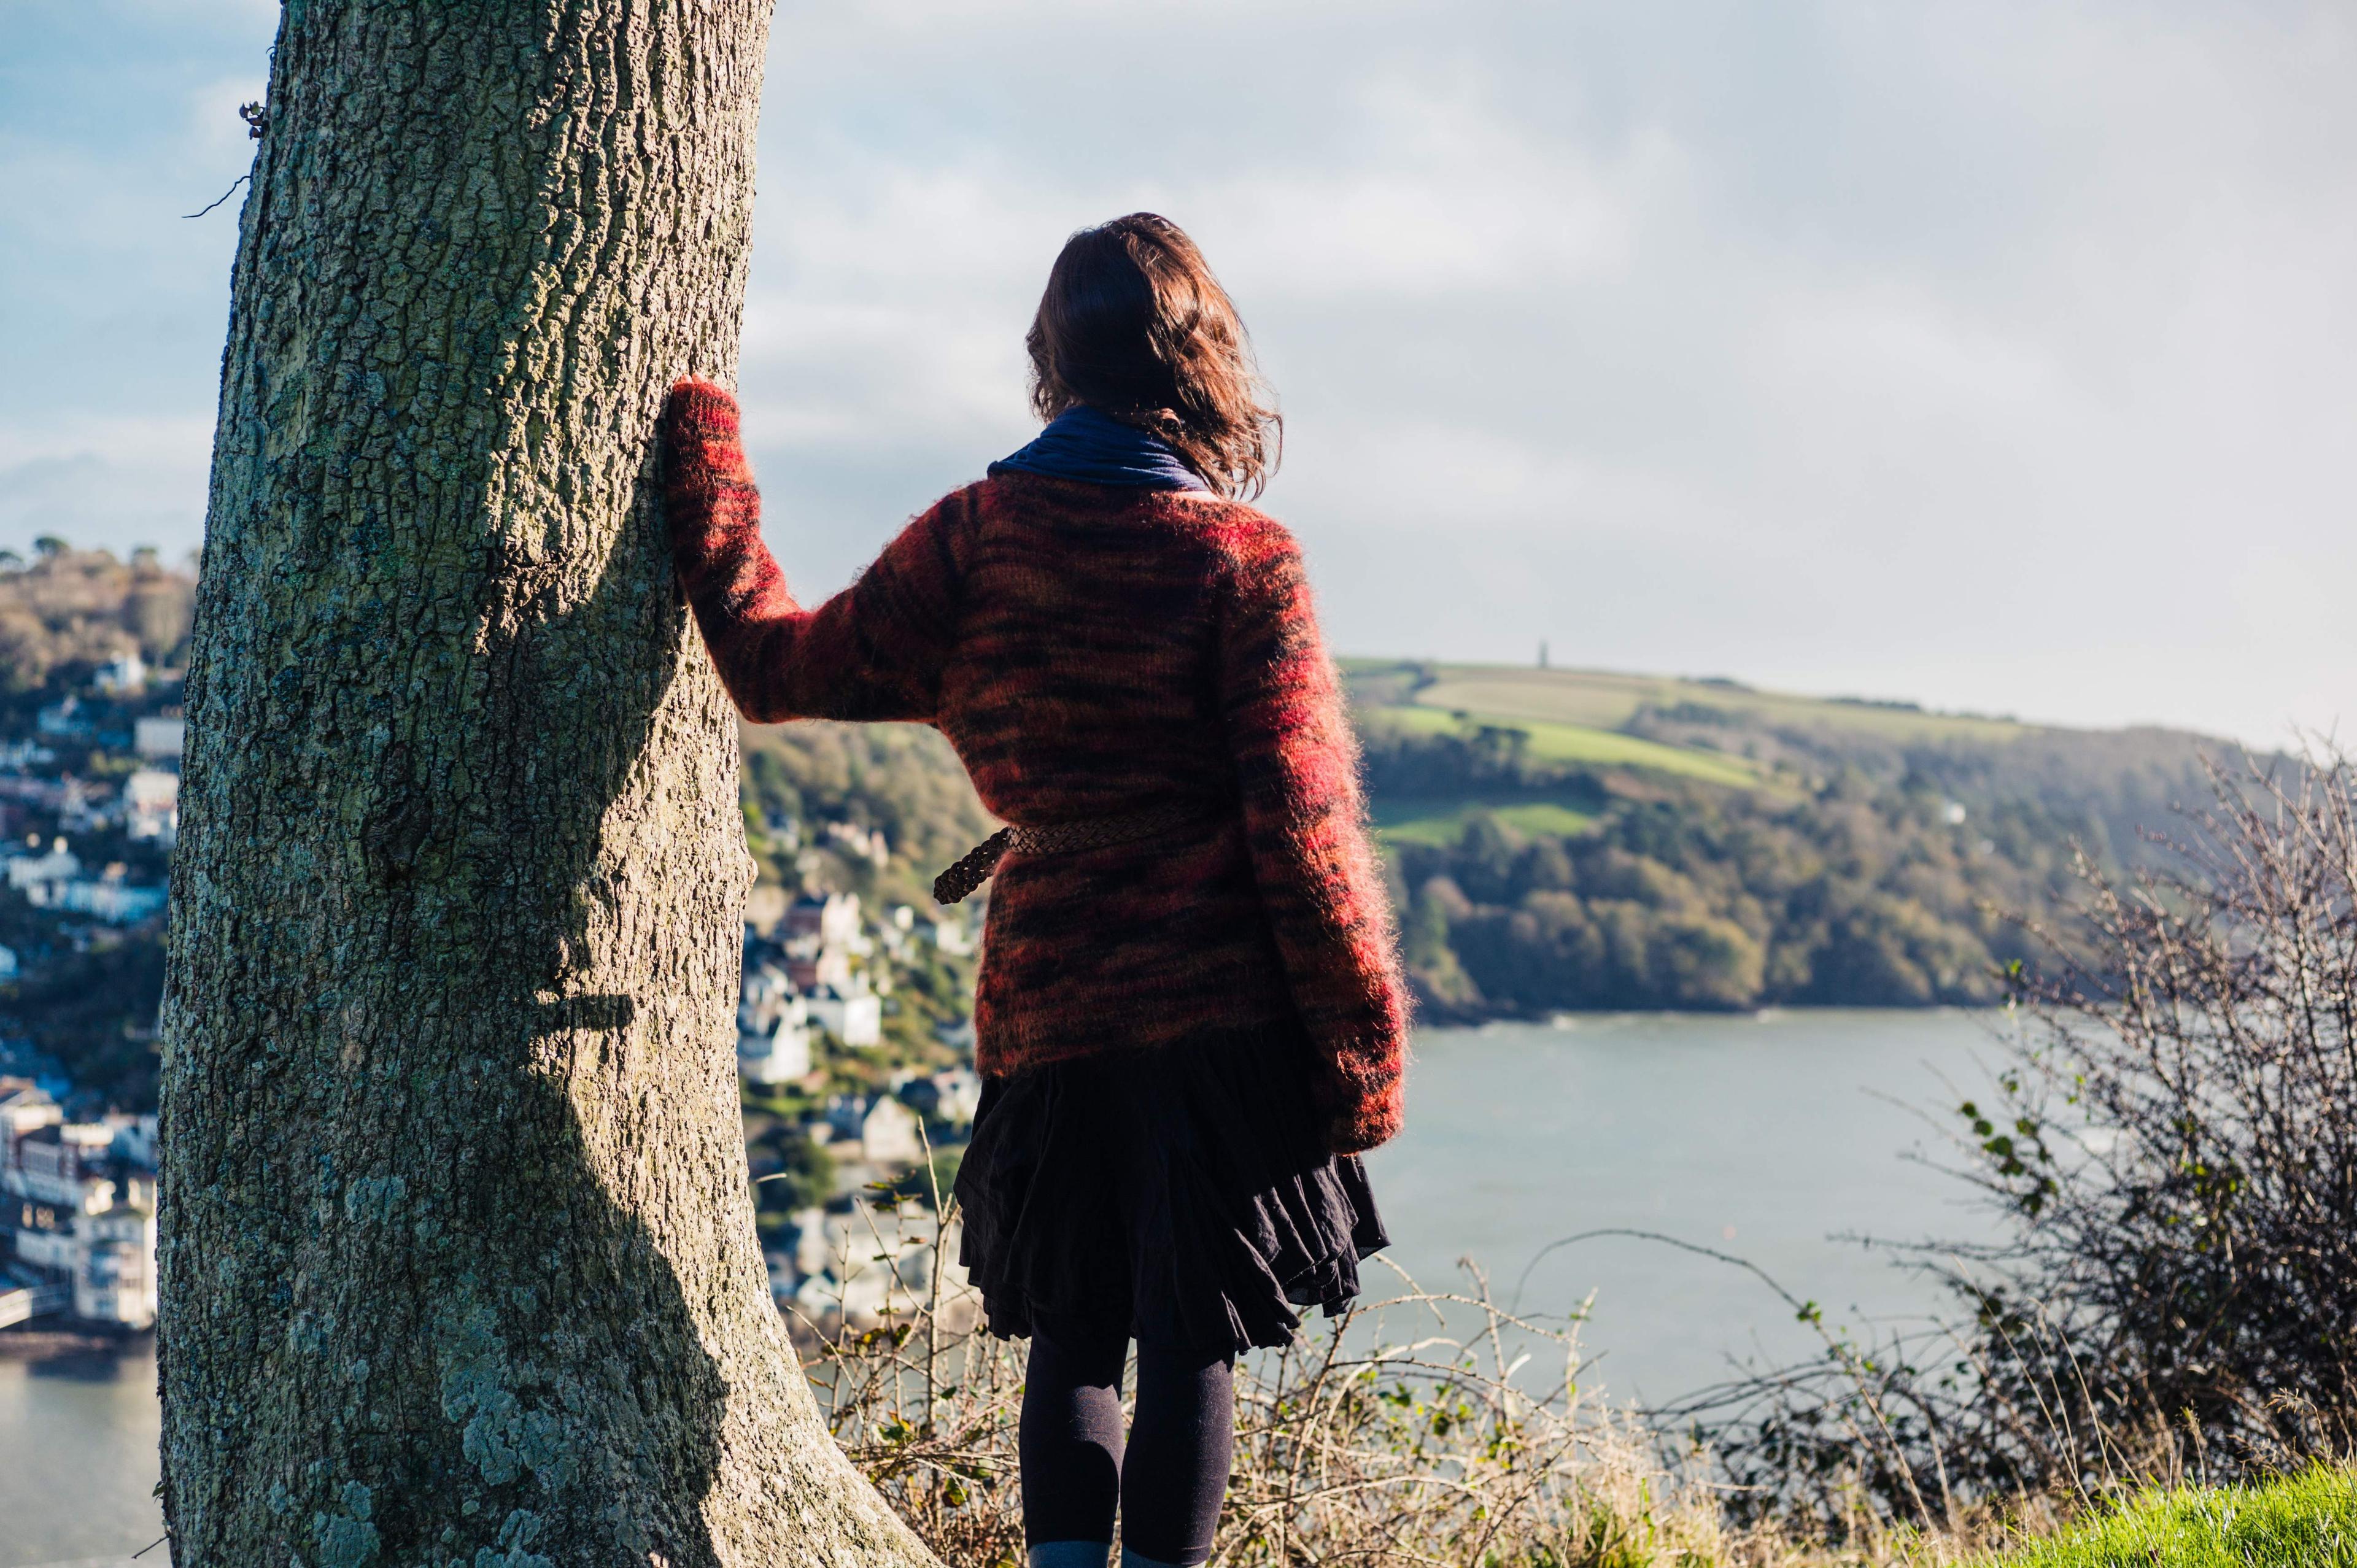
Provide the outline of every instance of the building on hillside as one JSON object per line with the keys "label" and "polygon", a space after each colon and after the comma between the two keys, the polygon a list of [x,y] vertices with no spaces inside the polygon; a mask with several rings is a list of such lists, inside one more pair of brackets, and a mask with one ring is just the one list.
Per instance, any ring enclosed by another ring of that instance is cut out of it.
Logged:
{"label": "building on hillside", "polygon": [[810,1127],[809,1134],[845,1154],[856,1152],[858,1158],[877,1165],[911,1164],[922,1157],[917,1114],[891,1094],[868,1095],[837,1095],[830,1097],[820,1122]]}
{"label": "building on hillside", "polygon": [[36,850],[12,856],[5,861],[5,875],[9,886],[31,897],[30,891],[36,885],[62,882],[80,876],[83,863],[69,849],[66,838],[57,837],[47,853]]}
{"label": "building on hillside", "polygon": [[826,1273],[834,1262],[826,1224],[827,1217],[822,1208],[812,1207],[795,1211],[787,1218],[791,1235],[791,1258],[798,1277],[808,1277]]}
{"label": "building on hillside", "polygon": [[113,813],[113,790],[111,787],[68,776],[61,781],[59,796],[56,809],[59,826],[69,832],[87,832],[105,826]]}
{"label": "building on hillside", "polygon": [[135,649],[119,655],[98,668],[92,678],[93,686],[100,692],[112,696],[135,696],[145,692],[149,678],[148,667]]}
{"label": "building on hillside", "polygon": [[150,1171],[156,1168],[156,1143],[159,1118],[154,1114],[111,1113],[103,1118],[104,1124],[113,1129],[113,1153],[117,1159]]}
{"label": "building on hillside", "polygon": [[746,1081],[769,1085],[798,1081],[810,1074],[813,1064],[810,1022],[803,998],[793,996],[789,1006],[771,1019],[766,1027],[738,1034],[737,1058],[740,1075]]}
{"label": "building on hillside", "polygon": [[135,750],[143,759],[177,761],[182,757],[185,741],[185,719],[178,716],[149,716],[137,719],[135,724]]}
{"label": "building on hillside", "polygon": [[969,928],[963,921],[951,918],[938,918],[931,922],[930,934],[937,949],[944,954],[954,956],[970,956],[975,949]]}
{"label": "building on hillside", "polygon": [[27,738],[0,743],[0,770],[19,774],[29,768],[53,763],[57,760],[57,753],[51,748]]}
{"label": "building on hillside", "polygon": [[126,868],[118,863],[108,865],[100,877],[36,883],[27,888],[27,899],[37,907],[84,914],[109,924],[132,926],[161,913],[168,897],[163,886],[133,885],[126,880]]}
{"label": "building on hillside", "polygon": [[849,952],[840,948],[827,948],[807,956],[789,956],[784,960],[785,972],[791,983],[801,991],[813,993],[825,990],[847,993],[856,989]]}
{"label": "building on hillside", "polygon": [[808,1208],[791,1217],[796,1230],[790,1262],[801,1280],[791,1298],[791,1306],[812,1323],[824,1324],[838,1319],[861,1326],[873,1323],[895,1302],[904,1308],[931,1291],[936,1257],[941,1260],[943,1297],[952,1303],[971,1300],[971,1282],[956,1261],[960,1246],[955,1224],[937,1238],[937,1219],[931,1213],[866,1209],[834,1215]]}
{"label": "building on hillside", "polygon": [[78,697],[69,694],[56,703],[46,705],[38,710],[35,722],[38,732],[43,736],[63,738],[81,738],[91,734],[91,725]]}
{"label": "building on hillside", "polygon": [[118,1185],[113,1176],[115,1129],[102,1123],[74,1123],[54,1121],[34,1126],[14,1139],[5,1167],[0,1167],[0,1187],[16,1196],[76,1212],[94,1212],[111,1206],[118,1196]]}
{"label": "building on hillside", "polygon": [[74,1315],[85,1320],[135,1329],[151,1328],[156,1317],[156,1219],[151,1208],[120,1203],[98,1213],[80,1215],[73,1222],[72,1276]]}
{"label": "building on hillside", "polygon": [[780,923],[779,937],[790,953],[814,952],[831,949],[860,953],[866,950],[860,920],[860,900],[856,893],[802,897],[789,906]]}
{"label": "building on hillside", "polygon": [[63,1110],[53,1097],[28,1078],[0,1075],[0,1179],[14,1164],[15,1140],[37,1128],[58,1124],[63,1121]]}
{"label": "building on hillside", "polygon": [[845,990],[831,985],[813,991],[805,1000],[810,1019],[846,1047],[869,1048],[880,1044],[881,999],[863,989]]}
{"label": "building on hillside", "polygon": [[930,1119],[959,1126],[970,1124],[978,1112],[982,1082],[971,1068],[958,1067],[913,1079],[899,1091],[902,1099]]}
{"label": "building on hillside", "polygon": [[158,769],[143,768],[131,773],[125,780],[122,796],[125,832],[133,840],[154,840],[168,851],[177,839],[178,774]]}
{"label": "building on hillside", "polygon": [[740,1034],[765,1031],[797,999],[791,979],[783,970],[763,960],[747,963],[740,987],[737,1022]]}
{"label": "building on hillside", "polygon": [[12,949],[0,945],[0,983],[17,979],[21,972],[21,963],[18,954]]}
{"label": "building on hillside", "polygon": [[813,1141],[824,1145],[840,1145],[859,1137],[860,1126],[866,1106],[866,1101],[856,1096],[837,1094],[829,1096],[818,1120],[808,1127],[807,1132]]}
{"label": "building on hillside", "polygon": [[859,1123],[862,1156],[870,1163],[886,1165],[913,1164],[924,1158],[919,1119],[909,1107],[889,1095],[877,1095],[869,1104]]}
{"label": "building on hillside", "polygon": [[60,1303],[86,1320],[136,1329],[152,1326],[156,1311],[155,1185],[152,1168],[156,1118],[119,1116],[102,1122],[67,1123],[53,1099],[22,1079],[0,1079],[0,1252],[57,1282]]}
{"label": "building on hillside", "polygon": [[823,824],[825,836],[856,857],[866,860],[880,868],[889,864],[888,843],[881,830],[869,830],[854,823],[834,822]]}

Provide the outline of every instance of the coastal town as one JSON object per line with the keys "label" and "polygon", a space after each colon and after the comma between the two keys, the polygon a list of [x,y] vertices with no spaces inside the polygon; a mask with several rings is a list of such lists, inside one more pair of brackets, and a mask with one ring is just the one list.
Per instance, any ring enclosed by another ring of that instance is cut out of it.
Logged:
{"label": "coastal town", "polygon": [[[156,1026],[185,731],[179,672],[130,633],[100,640],[100,656],[61,660],[0,705],[0,1347],[24,1332],[130,1337],[153,1328],[156,1309]],[[794,1326],[814,1332],[868,1323],[912,1293],[958,1289],[952,1234],[940,1236],[935,1218],[980,1101],[967,1003],[976,936],[968,918],[904,892],[916,884],[884,830],[848,818],[748,809],[764,875],[748,897],[736,1046],[752,1196],[775,1301]],[[97,553],[51,552],[34,570],[87,564]]]}

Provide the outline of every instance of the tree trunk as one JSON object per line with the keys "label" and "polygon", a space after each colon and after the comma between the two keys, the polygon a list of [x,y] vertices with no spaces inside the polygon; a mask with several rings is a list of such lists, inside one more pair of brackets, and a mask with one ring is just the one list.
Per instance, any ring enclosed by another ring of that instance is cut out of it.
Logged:
{"label": "tree trunk", "polygon": [[749,237],[753,147],[769,0],[287,0],[236,263],[188,707],[190,728],[163,1034],[163,1494],[179,1568],[920,1563],[931,1560],[831,1443],[770,1304],[738,1128],[731,1024],[747,885],[732,719],[676,596],[651,485],[651,435],[666,385],[689,371],[732,380]]}

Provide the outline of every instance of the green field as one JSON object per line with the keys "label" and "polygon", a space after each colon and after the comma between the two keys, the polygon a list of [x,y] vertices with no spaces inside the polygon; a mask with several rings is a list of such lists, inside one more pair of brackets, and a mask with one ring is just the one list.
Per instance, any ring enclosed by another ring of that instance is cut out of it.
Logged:
{"label": "green field", "polygon": [[[1349,660],[1341,662],[1356,716],[1371,735],[1386,726],[1426,735],[1449,734],[1478,725],[1521,731],[1533,760],[1671,774],[1729,789],[1791,793],[1799,781],[1773,762],[1786,736],[1813,734],[1839,746],[1845,735],[1868,746],[1910,745],[1925,741],[2008,742],[2036,731],[2010,719],[1933,713],[1901,703],[1809,697],[1755,690],[1731,681],[1521,667],[1437,664],[1391,660]],[[1464,816],[1435,812],[1385,829],[1394,842],[1425,842]],[[1664,735],[1661,740],[1626,731],[1647,710],[1670,722],[1640,726]],[[1723,734],[1727,750],[1711,744]]]}
{"label": "green field", "polygon": [[1523,832],[1543,835],[1570,835],[1586,832],[1596,821],[1592,816],[1556,802],[1522,800],[1494,803],[1472,801],[1384,803],[1375,813],[1376,836],[1385,843],[1415,843],[1439,847],[1457,843],[1471,817],[1486,811],[1505,824]]}
{"label": "green field", "polygon": [[1987,740],[2011,737],[2028,727],[2011,720],[1932,713],[1901,705],[1851,702],[1759,691],[1731,682],[1587,671],[1447,664],[1426,666],[1437,679],[1415,690],[1417,667],[1398,660],[1352,660],[1342,663],[1355,698],[1364,709],[1387,710],[1406,706],[1468,712],[1489,721],[1551,723],[1610,732],[1628,723],[1641,707],[1669,708],[1688,703],[1745,714],[1770,724],[1854,730],[1900,740],[1953,736]]}
{"label": "green field", "polygon": [[1466,722],[1494,724],[1523,731],[1528,736],[1530,755],[1542,760],[1636,768],[1677,774],[1731,788],[1749,789],[1760,786],[1760,777],[1739,758],[1693,748],[1674,746],[1584,725],[1546,720],[1490,709],[1463,708],[1453,710],[1419,703],[1414,705],[1361,708],[1361,720],[1371,726],[1389,725],[1426,734],[1449,734]]}

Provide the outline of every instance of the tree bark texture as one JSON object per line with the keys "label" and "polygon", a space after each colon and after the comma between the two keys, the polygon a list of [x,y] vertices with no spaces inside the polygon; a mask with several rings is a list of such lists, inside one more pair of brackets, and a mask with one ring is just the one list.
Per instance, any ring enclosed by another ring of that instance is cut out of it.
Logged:
{"label": "tree bark texture", "polygon": [[178,1568],[544,1568],[931,1562],[828,1438],[769,1300],[738,1131],[732,1022],[747,884],[733,722],[673,587],[654,498],[651,438],[665,388],[684,372],[733,380],[752,206],[752,155],[770,0],[288,0],[235,268],[188,710],[191,719],[164,1025],[161,1367],[165,1508]]}

